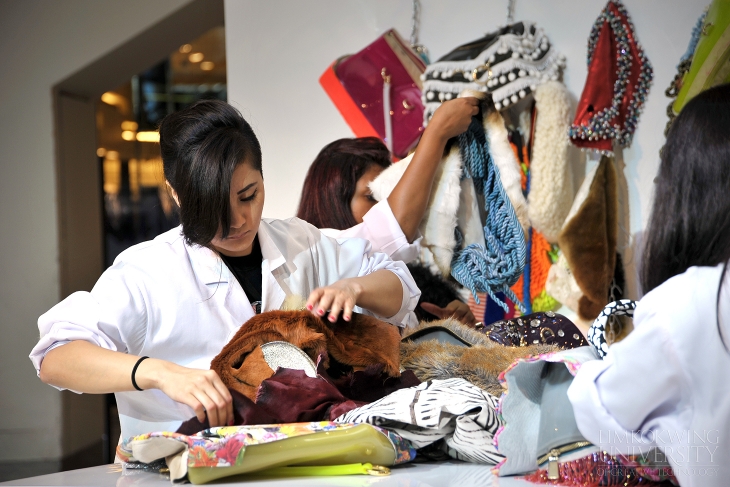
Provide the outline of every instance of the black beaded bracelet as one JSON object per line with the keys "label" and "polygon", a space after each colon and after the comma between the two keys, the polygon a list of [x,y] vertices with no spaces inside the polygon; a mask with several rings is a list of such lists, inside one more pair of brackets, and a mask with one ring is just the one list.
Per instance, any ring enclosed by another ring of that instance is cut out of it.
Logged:
{"label": "black beaded bracelet", "polygon": [[136,371],[141,362],[150,357],[146,356],[142,356],[144,357],[139,358],[137,362],[135,364],[132,370],[131,375],[131,380],[132,384],[136,390],[140,391],[144,390],[137,385],[135,378]]}

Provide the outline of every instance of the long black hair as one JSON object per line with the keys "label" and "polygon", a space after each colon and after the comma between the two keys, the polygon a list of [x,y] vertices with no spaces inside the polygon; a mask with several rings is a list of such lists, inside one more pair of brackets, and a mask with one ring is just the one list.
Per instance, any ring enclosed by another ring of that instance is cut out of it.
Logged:
{"label": "long black hair", "polygon": [[641,282],[644,293],[649,292],[673,276],[681,274],[693,266],[716,266],[723,263],[716,299],[717,326],[723,345],[728,350],[719,322],[720,294],[730,259],[730,83],[705,90],[688,102],[669,129],[665,146],[661,149],[661,162],[656,180],[654,202],[648,226],[641,269]]}
{"label": "long black hair", "polygon": [[704,91],[691,100],[682,110],[672,125],[661,153],[661,162],[655,182],[654,202],[647,230],[641,270],[641,284],[645,294],[668,279],[684,272],[691,266],[715,266],[730,260],[730,85],[726,84]]}
{"label": "long black hair", "polygon": [[182,110],[169,115],[163,119],[159,127],[161,152],[165,177],[178,196],[183,234],[188,243],[207,246],[221,228],[223,239],[228,235],[230,227],[230,185],[233,172],[238,165],[245,162],[262,173],[260,144],[251,127],[236,109],[227,103],[219,100],[201,100]]}

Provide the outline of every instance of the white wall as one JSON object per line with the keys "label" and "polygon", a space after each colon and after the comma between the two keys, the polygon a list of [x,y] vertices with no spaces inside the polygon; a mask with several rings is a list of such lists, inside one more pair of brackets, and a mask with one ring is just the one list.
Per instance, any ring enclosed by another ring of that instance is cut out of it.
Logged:
{"label": "white wall", "polygon": [[38,340],[37,317],[59,301],[58,247],[51,88],[58,82],[146,29],[182,6],[190,0],[126,0],[122,2],[107,0],[66,0],[59,2],[40,0],[1,0],[0,6],[0,142],[0,301],[0,461],[54,459],[60,456],[61,405],[59,392],[37,379],[27,355]]}
{"label": "white wall", "polygon": [[[411,0],[312,0],[305,2],[285,1],[225,0],[229,98],[251,122],[262,143],[267,194],[264,216],[287,217],[295,213],[302,184],[308,166],[322,147],[334,139],[353,135],[318,82],[318,78],[330,63],[340,56],[360,50],[389,28],[394,27],[407,39],[410,33]],[[652,183],[658,164],[658,152],[663,142],[668,100],[663,93],[674,75],[679,58],[685,52],[693,25],[709,0],[625,0],[624,4],[633,20],[638,36],[654,68],[654,83],[631,148],[624,152],[630,209],[630,228],[624,230],[634,235],[644,227],[650,207]],[[576,100],[580,96],[585,82],[587,39],[593,23],[606,3],[602,0],[516,0],[515,20],[532,20],[543,28],[559,51],[568,57],[564,80]],[[478,38],[505,23],[507,1],[463,0],[422,0],[420,41],[430,50],[433,61],[459,45]]]}

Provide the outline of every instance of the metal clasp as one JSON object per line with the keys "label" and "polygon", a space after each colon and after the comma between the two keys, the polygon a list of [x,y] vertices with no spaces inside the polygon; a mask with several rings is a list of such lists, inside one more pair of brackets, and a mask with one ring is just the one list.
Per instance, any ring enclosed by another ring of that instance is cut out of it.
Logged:
{"label": "metal clasp", "polygon": [[366,474],[373,476],[387,476],[391,473],[389,468],[384,466],[377,465],[373,465],[370,469],[366,470]]}

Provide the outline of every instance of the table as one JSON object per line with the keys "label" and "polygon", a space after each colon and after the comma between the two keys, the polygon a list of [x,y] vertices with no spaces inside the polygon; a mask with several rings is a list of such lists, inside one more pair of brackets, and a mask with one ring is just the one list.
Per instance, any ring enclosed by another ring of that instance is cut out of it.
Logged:
{"label": "table", "polygon": [[[206,485],[246,486],[265,485],[269,487],[297,486],[320,487],[324,486],[363,487],[371,486],[384,487],[469,487],[473,486],[488,487],[527,487],[535,484],[516,478],[508,477],[502,478],[491,475],[491,466],[451,461],[437,463],[407,464],[393,468],[389,476],[379,477],[358,475],[333,477],[309,477],[236,481],[224,480]],[[133,487],[162,486],[169,487],[173,485],[167,477],[159,474],[124,469],[121,465],[112,464],[4,482],[0,486],[57,486]]]}

